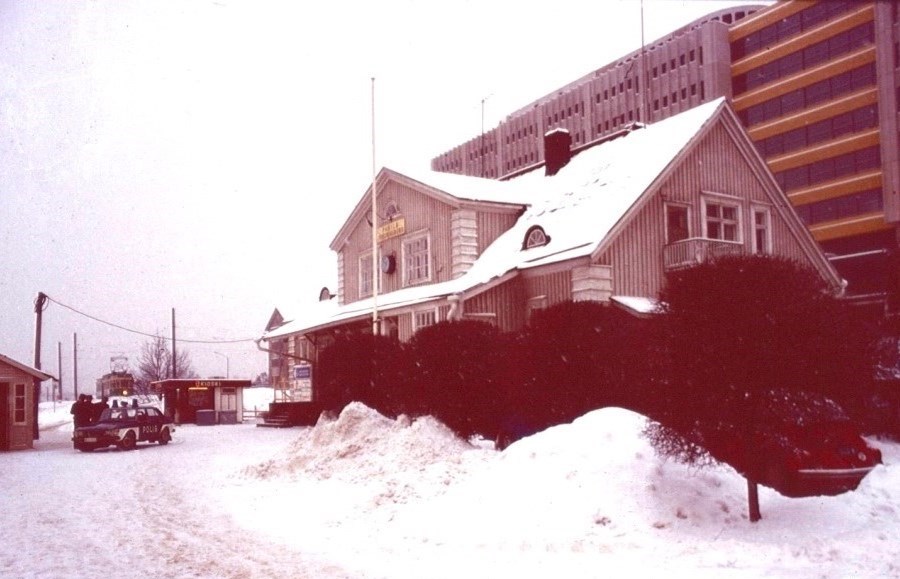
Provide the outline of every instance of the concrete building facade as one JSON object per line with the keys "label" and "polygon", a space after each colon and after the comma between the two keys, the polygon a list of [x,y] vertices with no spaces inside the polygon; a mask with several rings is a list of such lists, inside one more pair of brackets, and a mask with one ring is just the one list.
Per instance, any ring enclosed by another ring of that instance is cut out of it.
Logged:
{"label": "concrete building facade", "polygon": [[898,103],[900,99],[900,28],[897,3],[848,0],[809,1],[790,0],[767,6],[749,5],[712,13],[513,112],[496,127],[432,159],[433,170],[506,180],[544,163],[543,134],[560,127],[570,133],[576,150],[607,139],[637,122],[652,123],[721,96],[728,98],[758,150],[805,224],[849,284],[848,295],[859,302],[884,306],[900,241],[900,169],[898,165]]}

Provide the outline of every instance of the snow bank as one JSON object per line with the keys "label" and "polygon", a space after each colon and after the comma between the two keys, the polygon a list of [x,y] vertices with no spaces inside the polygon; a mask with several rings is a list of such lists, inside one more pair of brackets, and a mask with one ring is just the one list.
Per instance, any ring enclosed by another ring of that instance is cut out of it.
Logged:
{"label": "snow bank", "polygon": [[412,496],[422,499],[426,489],[442,481],[447,485],[460,472],[464,454],[479,451],[431,416],[414,420],[404,417],[393,420],[362,404],[354,402],[348,405],[336,419],[321,418],[315,427],[302,433],[283,453],[271,459],[244,469],[244,475],[263,480],[274,478],[330,480],[373,488],[376,504],[386,500],[405,503]]}
{"label": "snow bank", "polygon": [[[478,577],[563,577],[575,579],[622,574],[676,578],[763,577],[900,577],[900,444],[877,441],[885,462],[867,477],[856,491],[835,497],[787,499],[768,489],[759,489],[763,520],[753,525],[746,518],[746,482],[729,467],[695,470],[657,458],[642,435],[643,417],[618,408],[602,409],[520,441],[501,452],[469,445],[432,418],[391,420],[362,405],[352,404],[338,417],[304,429],[268,429],[247,425],[182,426],[173,445],[147,445],[134,452],[109,451],[84,454],[72,450],[68,404],[41,404],[42,435],[34,450],[4,454],[0,478],[0,510],[17,530],[0,547],[0,568],[17,577],[117,575],[216,577],[284,576],[400,579]],[[117,501],[116,510],[129,516],[107,519],[112,488],[155,499]],[[135,544],[154,545],[152,557],[121,558],[122,536]]]}

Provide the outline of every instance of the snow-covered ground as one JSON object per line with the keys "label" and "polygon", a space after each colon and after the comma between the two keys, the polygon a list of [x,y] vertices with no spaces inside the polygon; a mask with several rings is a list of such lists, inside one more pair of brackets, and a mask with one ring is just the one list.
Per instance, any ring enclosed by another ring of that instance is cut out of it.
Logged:
{"label": "snow-covered ground", "polygon": [[361,405],[352,403],[336,420],[308,428],[280,429],[258,428],[253,424],[179,427],[171,446],[146,445],[131,453],[114,450],[80,453],[72,450],[68,404],[42,404],[41,437],[34,450],[0,454],[0,522],[0,577],[260,577],[361,578],[600,577],[622,575],[685,577],[900,577],[900,444],[877,442],[886,463],[869,474],[857,491],[836,497],[789,499],[761,488],[762,521],[752,525],[746,518],[746,482],[727,466],[699,471],[658,459],[640,434],[644,419],[628,411],[608,407],[516,443],[503,452],[460,440],[434,419],[390,420]]}

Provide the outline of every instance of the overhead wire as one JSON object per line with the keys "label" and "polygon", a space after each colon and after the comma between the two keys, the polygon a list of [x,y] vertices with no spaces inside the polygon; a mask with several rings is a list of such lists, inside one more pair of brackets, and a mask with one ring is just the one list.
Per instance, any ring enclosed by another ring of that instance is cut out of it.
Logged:
{"label": "overhead wire", "polygon": [[[77,314],[102,324],[106,325],[131,333],[152,338],[161,338],[171,341],[171,337],[161,336],[158,334],[153,334],[130,328],[103,319],[79,310],[62,302],[44,294],[47,300],[56,304]],[[207,340],[179,338],[177,342],[203,344],[229,344],[249,342],[255,342],[256,338],[250,338],[226,340]]]}

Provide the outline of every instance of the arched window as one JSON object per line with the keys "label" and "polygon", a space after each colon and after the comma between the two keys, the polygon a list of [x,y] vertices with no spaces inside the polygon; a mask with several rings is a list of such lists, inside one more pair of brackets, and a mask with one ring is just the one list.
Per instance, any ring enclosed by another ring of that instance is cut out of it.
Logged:
{"label": "arched window", "polygon": [[546,245],[550,242],[550,237],[545,232],[541,226],[536,225],[529,228],[526,233],[523,241],[522,248],[523,250]]}

